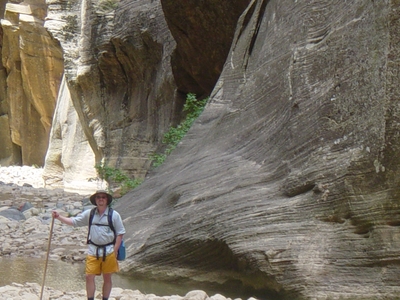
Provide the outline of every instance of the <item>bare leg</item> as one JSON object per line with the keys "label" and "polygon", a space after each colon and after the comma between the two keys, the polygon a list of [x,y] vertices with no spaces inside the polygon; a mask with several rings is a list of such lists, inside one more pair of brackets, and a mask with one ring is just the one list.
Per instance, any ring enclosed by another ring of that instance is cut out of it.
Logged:
{"label": "bare leg", "polygon": [[103,281],[104,279],[103,286],[103,298],[109,298],[111,292],[112,286],[112,273],[107,273],[103,274]]}
{"label": "bare leg", "polygon": [[86,274],[86,287],[87,297],[94,297],[95,291],[95,275],[93,274]]}

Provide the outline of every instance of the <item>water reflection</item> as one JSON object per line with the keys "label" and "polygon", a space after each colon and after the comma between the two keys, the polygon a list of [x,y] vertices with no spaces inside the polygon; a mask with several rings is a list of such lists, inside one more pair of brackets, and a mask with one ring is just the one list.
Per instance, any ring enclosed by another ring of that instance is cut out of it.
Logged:
{"label": "water reflection", "polygon": [[[245,294],[236,287],[225,289],[213,288],[201,286],[196,283],[178,284],[158,282],[153,280],[136,279],[118,274],[113,274],[113,286],[125,289],[139,290],[143,294],[155,294],[159,296],[177,295],[183,296],[189,291],[198,289],[203,290],[210,296],[214,295],[218,293],[228,297],[246,299],[253,295]],[[45,263],[44,259],[32,258],[0,258],[0,286],[8,285],[14,282],[23,284],[27,282],[34,282],[41,285],[43,280],[43,275]],[[80,263],[74,264],[68,263],[61,261],[55,261],[49,260],[47,268],[45,285],[52,288],[63,291],[76,291],[85,289],[84,264]],[[96,277],[97,290],[101,291],[102,277]]]}
{"label": "water reflection", "polygon": [[[8,285],[14,282],[22,284],[26,282],[34,282],[41,285],[43,280],[43,275],[45,264],[44,259],[30,258],[0,258],[0,286]],[[47,268],[45,285],[58,290],[68,291],[85,290],[84,264],[80,263],[74,264],[49,260]],[[152,281],[139,280],[117,274],[113,274],[113,286],[125,289],[139,290],[143,293],[147,294],[152,293],[158,295],[184,295],[190,290],[181,287],[163,283],[157,283]],[[97,290],[101,290],[102,281],[102,277],[96,277]]]}
{"label": "water reflection", "polygon": [[[40,284],[42,284],[45,261],[41,259],[31,258],[0,258],[0,286],[8,285],[14,282],[18,283],[33,282]],[[83,289],[85,288],[84,279],[84,268],[83,264],[68,264],[61,261],[49,261],[46,276],[46,285],[56,289],[70,291]]]}

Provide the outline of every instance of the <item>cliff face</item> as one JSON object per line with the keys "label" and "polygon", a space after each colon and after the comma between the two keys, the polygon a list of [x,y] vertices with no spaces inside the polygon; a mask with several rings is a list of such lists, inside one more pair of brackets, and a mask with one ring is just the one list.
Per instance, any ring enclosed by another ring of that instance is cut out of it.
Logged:
{"label": "cliff face", "polygon": [[57,41],[51,38],[43,26],[47,8],[45,2],[38,0],[30,4],[20,3],[7,3],[5,7],[6,12],[1,22],[3,35],[2,44],[2,90],[1,95],[3,104],[1,109],[2,121],[0,136],[5,142],[0,157],[0,163],[10,164],[23,162],[27,165],[43,165],[55,106],[55,102],[63,70],[62,52]]}
{"label": "cliff face", "polygon": [[[191,6],[187,4],[165,3],[163,8],[159,1],[56,1],[36,0],[6,4],[3,22],[3,58],[5,83],[1,123],[5,124],[0,134],[6,142],[0,158],[3,164],[33,164],[45,167],[44,178],[47,186],[86,191],[93,190],[97,183],[89,183],[88,179],[96,177],[95,165],[100,163],[120,169],[137,178],[144,178],[150,167],[149,155],[159,149],[163,133],[172,125],[176,125],[182,117],[182,107],[188,92],[196,93],[200,98],[210,94],[226,59],[238,17],[249,1],[236,1],[235,9],[228,9],[232,2],[205,2],[197,6],[196,13],[190,12]],[[190,16],[182,26],[173,20],[184,15]],[[176,39],[171,34],[167,25],[168,20]],[[166,20],[163,9],[171,16]],[[19,108],[27,106],[25,113]],[[63,71],[65,79],[61,85]],[[67,114],[66,107],[72,108]],[[215,18],[219,14],[224,17]]]}
{"label": "cliff face", "polygon": [[[148,1],[132,2],[82,1],[66,9],[59,2],[49,7],[49,20],[46,24],[54,36],[62,40],[66,65],[64,92],[68,94],[64,97],[70,100],[74,122],[65,118],[56,119],[54,124],[59,130],[55,131],[47,156],[44,175],[47,183],[74,189],[78,186],[87,190],[94,190],[96,183],[90,184],[86,179],[96,177],[94,166],[100,163],[123,170],[130,175],[140,178],[144,177],[150,165],[148,155],[157,148],[163,133],[175,119],[179,118],[183,97],[177,94],[169,62],[169,57],[175,44],[168,31],[158,2]],[[60,116],[65,111],[60,103]],[[77,163],[76,159],[83,163]]]}
{"label": "cliff face", "polygon": [[2,23],[3,33],[0,96],[0,136],[4,142],[0,147],[0,163],[45,164],[45,178],[48,185],[93,190],[97,185],[86,180],[95,176],[94,165],[100,162],[125,170],[131,175],[144,178],[149,168],[148,155],[159,148],[163,133],[182,118],[182,108],[187,91],[211,98],[206,109],[179,146],[161,167],[151,172],[141,186],[118,201],[116,208],[123,216],[127,229],[128,259],[122,264],[124,271],[164,279],[189,278],[202,281],[240,283],[262,292],[307,299],[314,298],[373,299],[394,298],[398,295],[400,222],[399,193],[399,107],[399,58],[400,6],[397,1],[293,1],[285,0],[189,1],[185,0],[139,1],[52,1],[36,2],[7,3]]}
{"label": "cliff face", "polygon": [[383,299],[397,297],[399,274],[399,142],[398,138],[399,60],[399,6],[398,2],[332,1],[251,1],[239,19],[229,56],[205,110],[186,138],[167,161],[138,188],[117,203],[116,209],[121,211],[128,228],[127,240],[129,258],[123,267],[131,272],[146,273],[160,278],[180,277],[219,282],[239,281],[254,288],[299,298]]}

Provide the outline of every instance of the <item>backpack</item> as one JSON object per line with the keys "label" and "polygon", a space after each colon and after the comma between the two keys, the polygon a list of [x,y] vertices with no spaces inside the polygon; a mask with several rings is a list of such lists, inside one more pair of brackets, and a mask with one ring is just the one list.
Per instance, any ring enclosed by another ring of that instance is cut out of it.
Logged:
{"label": "backpack", "polygon": [[103,248],[103,261],[105,261],[106,251],[105,252],[105,247],[109,245],[114,245],[116,241],[116,233],[112,220],[113,210],[110,206],[107,218],[108,216],[108,224],[94,224],[92,225],[101,226],[108,226],[112,230],[114,234],[114,238],[113,241],[107,244],[103,245],[99,245],[93,242],[89,239],[91,226],[93,221],[94,215],[97,208],[98,207],[95,207],[91,209],[89,220],[89,226],[87,238],[87,244],[92,244],[96,246],[97,246],[96,255],[97,259],[99,259],[99,248]]}

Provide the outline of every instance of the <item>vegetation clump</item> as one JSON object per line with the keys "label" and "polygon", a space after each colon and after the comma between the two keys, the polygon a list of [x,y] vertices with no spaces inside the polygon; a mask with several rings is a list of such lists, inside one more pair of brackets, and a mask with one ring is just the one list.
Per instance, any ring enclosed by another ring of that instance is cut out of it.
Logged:
{"label": "vegetation clump", "polygon": [[[153,167],[160,166],[165,160],[167,156],[171,153],[186,134],[194,122],[201,114],[209,98],[207,98],[200,100],[196,99],[196,94],[189,93],[187,95],[183,110],[186,114],[186,116],[182,122],[175,127],[172,127],[164,134],[162,143],[166,145],[163,153],[155,153],[150,156]],[[143,180],[139,179],[133,179],[120,170],[115,168],[110,167],[103,164],[99,164],[95,166],[98,176],[96,180],[100,179],[106,181],[109,186],[109,191],[112,192],[112,187],[120,187],[120,191],[121,195],[125,194],[130,190],[134,189],[141,184]]]}
{"label": "vegetation clump", "polygon": [[99,9],[104,12],[108,12],[114,10],[118,7],[118,1],[114,0],[101,0],[99,3]]}
{"label": "vegetation clump", "polygon": [[133,179],[131,178],[119,169],[114,168],[100,164],[95,166],[99,179],[106,181],[108,183],[110,192],[113,192],[111,187],[120,187],[120,191],[121,195],[125,194],[130,190],[134,189],[142,183],[142,179]]}
{"label": "vegetation clump", "polygon": [[164,134],[163,138],[162,143],[166,145],[165,151],[162,153],[155,153],[150,156],[150,158],[152,161],[152,167],[158,167],[163,163],[167,157],[176,147],[189,130],[195,120],[199,117],[203,110],[209,98],[207,98],[200,100],[196,99],[196,95],[192,93],[187,94],[187,95],[183,110],[186,114],[185,118],[180,124],[175,127],[170,127],[170,129]]}

